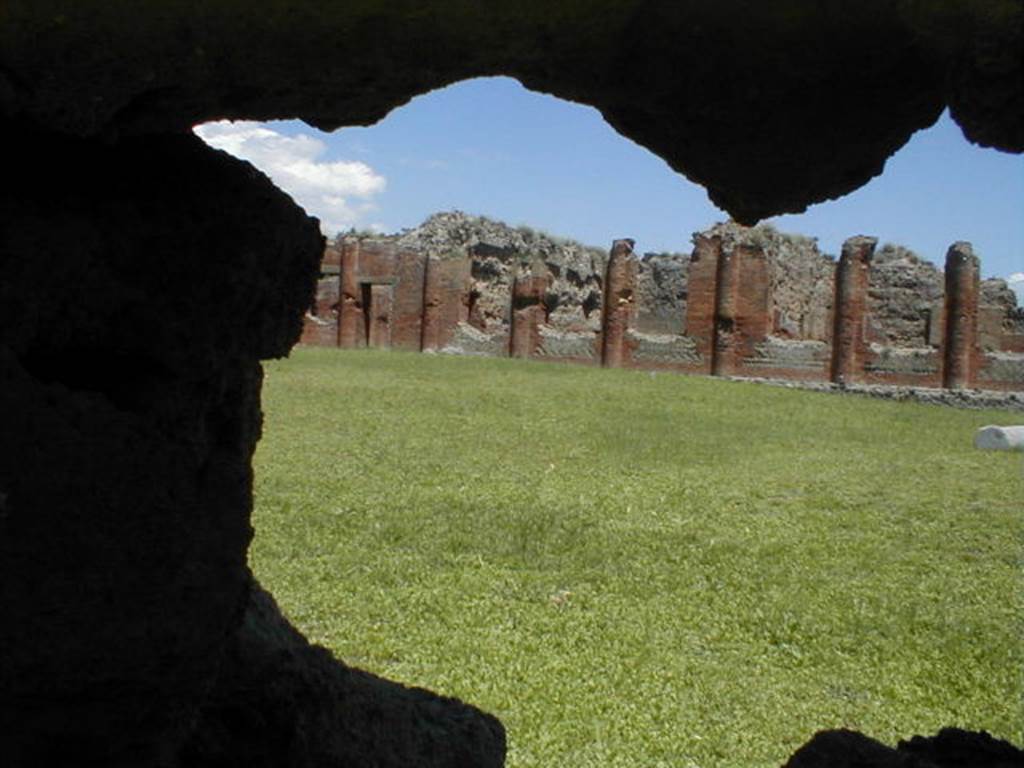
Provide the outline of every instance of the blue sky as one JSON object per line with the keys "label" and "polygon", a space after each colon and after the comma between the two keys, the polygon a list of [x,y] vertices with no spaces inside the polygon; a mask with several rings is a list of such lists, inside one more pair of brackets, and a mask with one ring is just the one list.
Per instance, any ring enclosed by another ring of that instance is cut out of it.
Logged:
{"label": "blue sky", "polygon": [[[215,124],[197,130],[209,142],[252,161],[322,221],[328,231],[353,226],[391,232],[416,225],[433,212],[455,209],[529,226],[603,247],[619,236],[635,238],[638,251],[690,251],[690,234],[729,217],[710,203],[703,189],[672,171],[661,159],[613,131],[594,109],[528,91],[510,78],[488,78],[464,82],[417,98],[376,125],[324,134],[299,122]],[[835,254],[847,236],[865,233],[906,246],[941,266],[947,247],[956,240],[972,241],[986,277],[1024,273],[1024,157],[976,148],[965,141],[958,127],[945,114],[935,126],[919,133],[888,162],[883,175],[851,195],[811,207],[805,214],[781,216],[771,220],[778,228],[817,237],[822,251]]]}

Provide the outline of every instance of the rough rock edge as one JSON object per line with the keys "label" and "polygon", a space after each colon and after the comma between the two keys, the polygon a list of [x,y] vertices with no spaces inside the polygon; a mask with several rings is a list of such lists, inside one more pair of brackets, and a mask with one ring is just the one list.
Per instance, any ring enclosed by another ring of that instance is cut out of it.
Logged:
{"label": "rough rock edge", "polygon": [[[0,458],[0,764],[16,768],[94,764],[118,768],[258,765],[315,768],[322,766],[498,766],[504,758],[504,732],[495,720],[451,699],[393,684],[347,667],[307,643],[279,617],[269,598],[251,587],[245,552],[251,537],[251,458],[261,426],[259,359],[284,356],[297,340],[324,245],[317,223],[251,165],[208,147],[192,134],[126,139],[113,144],[73,137],[26,134],[0,124],[0,135],[29,156],[47,156],[47,164],[10,167],[0,204]],[[218,710],[218,691],[231,700]]]}
{"label": "rough rock edge", "polygon": [[309,643],[283,616],[271,595],[254,582],[243,623],[227,650],[219,678],[202,709],[196,727],[179,756],[179,765],[190,768],[281,768],[346,768],[350,766],[373,766],[377,768],[462,768],[499,768],[505,763],[505,731],[498,719],[456,699],[444,697],[422,689],[407,687],[344,665],[323,648]]}
{"label": "rough rock edge", "polygon": [[1024,763],[1024,752],[1007,741],[997,739],[984,731],[975,732],[954,728],[944,728],[932,737],[914,736],[908,741],[900,741],[895,750],[858,732],[845,729],[821,731],[794,753],[782,768],[1020,768]]}
{"label": "rough rock edge", "polygon": [[438,258],[473,258],[473,290],[480,329],[491,334],[509,333],[509,308],[513,283],[518,277],[543,276],[549,280],[544,302],[549,313],[548,322],[559,329],[569,331],[598,330],[600,313],[585,310],[588,302],[599,302],[607,260],[607,251],[568,238],[558,237],[524,226],[514,227],[500,221],[455,210],[433,214],[418,226],[393,235],[368,238],[392,242],[398,247]]}
{"label": "rough rock edge", "polygon": [[[955,2],[821,5],[796,2],[743,4],[742,24],[730,3],[658,3],[636,0],[613,3],[522,3],[505,0],[476,4],[439,0],[410,7],[379,2],[341,4],[294,0],[229,13],[218,5],[167,4],[157,12],[125,13],[126,2],[82,4],[64,1],[8,0],[0,36],[0,115],[56,131],[108,136],[179,131],[208,119],[273,119],[295,116],[324,129],[375,122],[419,93],[479,75],[510,75],[537,91],[596,106],[613,127],[665,159],[676,170],[706,187],[711,199],[746,223],[851,192],[882,172],[885,161],[918,130],[933,124],[947,104],[970,140],[1016,153],[1024,150],[1020,4],[1011,0],[966,0]],[[329,56],[340,43],[357,56]]]}
{"label": "rough rock edge", "polygon": [[211,149],[189,133],[108,143],[18,130],[0,123],[4,145],[47,162],[8,164],[0,202],[0,490],[6,498],[0,528],[0,761],[11,766],[91,765],[120,766],[159,765],[184,732],[217,670],[220,652],[241,620],[248,580],[244,557],[251,537],[251,456],[260,432],[260,358],[286,355],[300,332],[324,242],[315,221],[250,165]]}

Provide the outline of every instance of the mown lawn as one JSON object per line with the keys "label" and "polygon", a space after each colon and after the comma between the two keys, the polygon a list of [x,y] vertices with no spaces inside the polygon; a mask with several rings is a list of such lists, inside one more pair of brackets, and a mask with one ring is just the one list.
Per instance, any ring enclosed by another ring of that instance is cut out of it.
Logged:
{"label": "mown lawn", "polygon": [[291,360],[267,365],[265,435],[256,457],[254,570],[299,628],[347,662],[389,678],[465,699],[500,717],[509,732],[510,768],[777,766],[818,728],[852,727],[888,742],[948,725],[985,729],[1021,745],[1024,725],[1024,481],[1021,455],[975,451],[970,441],[980,424],[1022,422],[1021,414],[969,411],[787,390],[689,377],[524,362],[298,348]]}

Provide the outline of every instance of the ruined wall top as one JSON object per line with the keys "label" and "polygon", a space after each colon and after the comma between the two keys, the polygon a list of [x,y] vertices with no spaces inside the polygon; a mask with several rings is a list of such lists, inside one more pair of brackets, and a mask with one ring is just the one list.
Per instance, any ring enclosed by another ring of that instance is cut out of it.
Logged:
{"label": "ruined wall top", "polygon": [[[539,276],[551,279],[547,304],[556,324],[593,326],[597,319],[590,315],[600,302],[608,256],[608,251],[524,226],[516,226],[459,211],[435,213],[418,226],[393,235],[348,233],[339,237],[331,252],[341,251],[340,240],[358,238],[365,245],[414,252],[441,259],[472,259],[472,279],[481,315],[491,322],[505,322],[504,299],[516,277]],[[691,236],[695,245],[700,238],[717,238],[726,253],[739,246],[754,246],[765,252],[769,269],[774,334],[789,338],[828,340],[836,257],[820,250],[816,238],[781,231],[768,224],[749,227],[725,221]],[[927,339],[929,318],[939,311],[944,291],[942,269],[904,246],[886,243],[875,250],[871,259],[872,278],[870,293],[872,335],[880,342],[919,347]],[[691,253],[644,253],[639,260],[636,286],[640,329],[656,332],[681,332],[687,299],[687,278]],[[1004,280],[988,279],[981,283],[982,304],[1000,308],[1008,331],[1024,328],[1024,311]]]}

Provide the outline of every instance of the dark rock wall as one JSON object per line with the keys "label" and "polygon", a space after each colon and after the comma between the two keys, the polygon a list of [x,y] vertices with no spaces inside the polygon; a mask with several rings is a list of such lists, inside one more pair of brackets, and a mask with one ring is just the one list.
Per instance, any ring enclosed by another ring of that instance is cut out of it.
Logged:
{"label": "dark rock wall", "polygon": [[932,124],[947,104],[971,140],[1008,151],[1024,151],[1021,3],[1014,0],[860,3],[718,0],[677,3],[630,0],[612,3],[525,3],[514,0],[469,4],[455,0],[344,3],[284,0],[269,7],[232,3],[169,3],[141,10],[130,0],[85,4],[72,0],[6,0],[0,34],[0,115],[65,133],[114,135],[182,130],[207,119],[299,117],[324,129],[374,122],[415,95],[475,75],[508,74],[539,91],[594,105],[616,129],[652,150],[687,177],[706,186],[712,199],[744,224],[846,193],[881,173],[885,160],[917,130]]}
{"label": "dark rock wall", "polygon": [[782,768],[1016,768],[1024,763],[1024,752],[1005,741],[994,738],[986,732],[970,732],[955,728],[944,728],[932,737],[915,736],[908,740],[900,741],[895,749],[857,732],[844,729],[821,731],[792,755]]}
{"label": "dark rock wall", "polygon": [[[1021,2],[1013,0],[866,3],[722,1],[590,3],[450,0],[340,3],[288,0],[270,4],[52,0],[6,0],[0,7],[0,132],[5,183],[0,198],[0,590],[0,722],[5,764],[17,766],[239,764],[250,735],[288,765],[500,765],[505,748],[500,726],[467,706],[394,690],[386,717],[374,702],[386,688],[347,673],[280,627],[245,570],[253,447],[259,433],[259,359],[287,354],[311,300],[322,243],[315,224],[253,168],[201,146],[187,130],[208,119],[300,117],[325,129],[374,122],[415,95],[470,76],[507,73],[534,89],[597,106],[612,125],[709,190],[710,197],[745,223],[848,192],[881,172],[885,159],[948,106],[970,140],[1016,153],[1024,150]],[[565,289],[535,305],[566,316],[566,338],[546,339],[571,350],[593,333],[596,278],[569,264],[542,262],[565,270]],[[442,347],[450,314],[478,335],[484,322],[448,302],[466,275],[426,262],[423,337]],[[678,354],[700,368],[709,337],[705,327],[699,344]],[[735,296],[757,306],[762,295],[740,285]],[[687,316],[709,297],[688,289]],[[316,706],[282,713],[309,694]],[[254,625],[274,635],[250,642]],[[531,262],[528,278],[545,279]],[[404,724],[410,738],[391,738]]]}
{"label": "dark rock wall", "polygon": [[[241,671],[230,666],[254,587],[245,562],[251,531],[251,456],[260,432],[260,359],[286,355],[299,333],[324,248],[318,225],[251,166],[205,146],[190,134],[126,140],[116,144],[7,131],[2,139],[46,163],[9,166],[0,200],[0,566],[0,764],[15,766],[90,765],[172,767],[181,744],[239,727],[229,714],[259,709],[273,681],[250,676],[245,687],[232,690],[236,710],[199,709],[213,686],[228,687]],[[310,734],[289,714],[253,727],[265,743],[305,745],[274,765],[374,765],[500,765],[504,749],[501,726],[465,705],[379,683],[338,666],[326,653],[303,650],[296,635],[290,670],[278,677],[326,698],[350,701],[345,707],[322,706],[314,719],[321,730]],[[363,705],[395,710],[390,718],[408,723],[402,740],[356,716]],[[244,751],[238,739],[227,752],[205,747],[206,764],[238,765]]]}
{"label": "dark rock wall", "polygon": [[339,663],[325,649],[311,645],[284,619],[270,594],[255,586],[240,628],[227,643],[221,670],[198,715],[196,727],[181,747],[177,758],[183,768],[276,768],[299,766],[314,768],[347,768],[351,766],[450,766],[454,768],[499,768],[504,762],[505,732],[497,719],[476,711],[458,701],[400,685]]}
{"label": "dark rock wall", "polygon": [[323,245],[315,223],[249,165],[210,150],[192,136],[149,138],[110,146],[87,140],[8,133],[3,138],[44,162],[7,167],[0,205],[0,437],[0,614],[0,731],[17,764],[146,764],[189,728],[197,702],[217,670],[220,648],[239,621],[249,592],[245,555],[250,536],[250,458],[260,431],[260,358],[285,355],[297,336]]}

